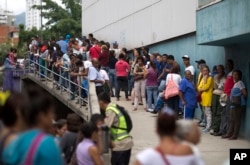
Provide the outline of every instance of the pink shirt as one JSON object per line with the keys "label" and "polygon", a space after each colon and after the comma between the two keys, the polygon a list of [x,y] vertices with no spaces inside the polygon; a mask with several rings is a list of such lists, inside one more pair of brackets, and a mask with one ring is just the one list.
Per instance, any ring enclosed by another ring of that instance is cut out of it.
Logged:
{"label": "pink shirt", "polygon": [[123,60],[118,60],[115,65],[116,73],[117,76],[122,77],[127,77],[129,72],[130,68],[129,64],[125,61]]}

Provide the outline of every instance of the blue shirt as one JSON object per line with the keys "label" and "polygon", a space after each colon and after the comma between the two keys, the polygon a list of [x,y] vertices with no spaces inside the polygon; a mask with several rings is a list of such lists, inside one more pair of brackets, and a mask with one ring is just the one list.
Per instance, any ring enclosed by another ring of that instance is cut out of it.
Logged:
{"label": "blue shirt", "polygon": [[65,53],[67,52],[68,45],[66,41],[62,40],[60,40],[56,42],[60,47],[62,52]]}
{"label": "blue shirt", "polygon": [[197,107],[197,101],[196,96],[197,94],[194,86],[193,83],[185,78],[183,79],[182,79],[179,85],[179,89],[183,94],[184,99],[186,102],[186,108],[188,108],[193,109]]}
{"label": "blue shirt", "polygon": [[[13,140],[10,144],[5,147],[1,156],[2,158],[3,163],[9,165],[21,165],[26,159],[26,155],[33,140],[41,131],[37,130],[30,130],[23,133],[19,134],[17,138]],[[34,154],[34,156],[33,165],[63,165],[63,161],[60,150],[56,144],[53,137],[48,135],[45,135],[40,142],[39,146]]]}
{"label": "blue shirt", "polygon": [[7,57],[6,59],[5,57],[4,64],[5,69],[14,69],[15,67],[16,66],[12,65],[11,60]]}

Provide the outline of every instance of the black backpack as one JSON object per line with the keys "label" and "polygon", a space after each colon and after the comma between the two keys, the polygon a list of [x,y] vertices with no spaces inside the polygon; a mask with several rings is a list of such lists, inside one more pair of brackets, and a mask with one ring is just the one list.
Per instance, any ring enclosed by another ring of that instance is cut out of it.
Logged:
{"label": "black backpack", "polygon": [[127,111],[126,109],[125,111],[125,108],[117,104],[116,105],[117,109],[124,115],[126,121],[127,127],[128,128],[121,128],[113,126],[111,127],[116,128],[118,128],[123,130],[127,130],[128,133],[130,133],[133,127],[132,119],[131,118]]}

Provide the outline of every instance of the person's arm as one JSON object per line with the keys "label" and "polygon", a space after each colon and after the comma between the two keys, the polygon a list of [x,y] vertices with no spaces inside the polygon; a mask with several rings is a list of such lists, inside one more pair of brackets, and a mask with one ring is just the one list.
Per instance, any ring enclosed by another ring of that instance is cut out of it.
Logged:
{"label": "person's arm", "polygon": [[135,65],[134,69],[133,73],[134,71],[134,75],[135,75],[139,74],[137,73],[138,67],[138,65]]}
{"label": "person's arm", "polygon": [[179,89],[179,96],[183,106],[186,106],[186,102],[184,98],[184,92],[186,88],[186,85],[185,80],[183,80],[180,82]]}
{"label": "person's arm", "polygon": [[149,72],[148,69],[144,69],[144,78],[146,78]]}
{"label": "person's arm", "polygon": [[92,158],[95,165],[104,165],[104,163],[102,159],[100,158],[100,154],[97,147],[95,146],[93,146],[89,148],[89,151],[88,151],[91,157]]}
{"label": "person's arm", "polygon": [[247,97],[247,93],[246,88],[243,88],[241,91],[241,92],[244,98],[245,97],[246,98]]}
{"label": "person's arm", "polygon": [[[202,86],[202,91],[205,91],[209,89],[212,84],[213,86],[212,82],[213,84],[213,80],[211,76],[209,76],[206,81]],[[202,83],[205,81],[201,82]]]}

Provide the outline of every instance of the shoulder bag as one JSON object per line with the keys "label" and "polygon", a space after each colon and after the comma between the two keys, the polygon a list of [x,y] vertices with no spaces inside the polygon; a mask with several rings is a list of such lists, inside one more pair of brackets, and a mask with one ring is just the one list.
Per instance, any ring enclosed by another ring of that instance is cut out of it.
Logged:
{"label": "shoulder bag", "polygon": [[171,73],[171,79],[169,80],[165,90],[165,99],[172,98],[170,97],[177,96],[179,93],[179,88],[178,87],[173,80],[173,76]]}

